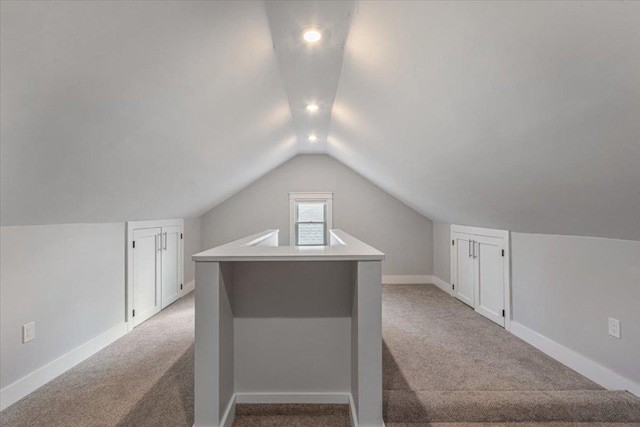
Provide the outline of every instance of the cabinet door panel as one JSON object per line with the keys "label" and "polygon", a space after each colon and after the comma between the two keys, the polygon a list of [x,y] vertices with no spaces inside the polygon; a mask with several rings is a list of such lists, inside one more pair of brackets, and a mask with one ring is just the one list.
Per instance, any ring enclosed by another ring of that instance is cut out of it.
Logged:
{"label": "cabinet door panel", "polygon": [[474,307],[475,300],[474,295],[474,260],[472,257],[472,252],[470,238],[461,236],[455,238],[456,262],[454,295],[463,302],[469,306]]}
{"label": "cabinet door panel", "polygon": [[502,314],[505,307],[504,300],[504,288],[505,284],[504,271],[504,265],[505,259],[502,255],[502,240],[488,237],[481,236],[477,238],[476,248],[477,252],[477,282],[475,308],[481,314],[504,327],[504,318]]}
{"label": "cabinet door panel", "polygon": [[163,227],[162,232],[162,308],[164,308],[178,299],[181,295],[181,289],[180,289],[182,277],[181,265],[182,253],[181,236],[182,230],[182,226],[173,226],[171,227]]}
{"label": "cabinet door panel", "polygon": [[138,229],[133,231],[133,239],[135,243],[133,250],[133,302],[132,306],[136,313],[132,318],[134,327],[138,325],[153,315],[160,311],[161,307],[159,281],[160,283],[160,259],[159,242],[160,228],[151,228],[147,229]]}

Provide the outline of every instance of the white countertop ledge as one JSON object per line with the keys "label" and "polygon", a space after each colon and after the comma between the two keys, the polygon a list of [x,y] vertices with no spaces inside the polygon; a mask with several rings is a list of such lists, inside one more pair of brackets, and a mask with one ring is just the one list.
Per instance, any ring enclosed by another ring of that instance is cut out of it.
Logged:
{"label": "white countertop ledge", "polygon": [[337,229],[330,230],[330,246],[277,246],[279,229],[271,229],[199,253],[192,256],[192,260],[196,262],[245,261],[375,261],[384,260],[385,254],[372,247],[341,230]]}

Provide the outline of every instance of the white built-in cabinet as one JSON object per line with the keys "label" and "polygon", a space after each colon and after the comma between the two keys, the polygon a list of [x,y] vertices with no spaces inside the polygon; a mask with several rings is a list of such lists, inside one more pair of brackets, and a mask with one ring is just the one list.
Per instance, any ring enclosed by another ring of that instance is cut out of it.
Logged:
{"label": "white built-in cabinet", "polygon": [[498,230],[452,225],[451,230],[451,263],[452,291],[454,296],[471,307],[477,312],[498,324],[509,329],[510,324],[510,287],[509,232],[505,230]]}
{"label": "white built-in cabinet", "polygon": [[127,222],[127,294],[126,298],[127,320],[130,329],[138,325],[157,313],[178,299],[183,295],[184,233],[183,219],[174,220],[146,221]]}

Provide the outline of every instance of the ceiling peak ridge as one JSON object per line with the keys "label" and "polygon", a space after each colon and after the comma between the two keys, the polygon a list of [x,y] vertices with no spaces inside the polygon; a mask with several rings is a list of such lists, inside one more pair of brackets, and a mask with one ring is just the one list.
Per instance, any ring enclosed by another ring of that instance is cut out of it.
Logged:
{"label": "ceiling peak ridge", "polygon": [[299,153],[327,153],[327,141],[329,134],[333,104],[336,97],[341,72],[345,46],[352,22],[357,10],[357,1],[353,0],[337,2],[330,2],[314,0],[301,2],[277,1],[265,1],[267,16],[279,69],[289,103]]}

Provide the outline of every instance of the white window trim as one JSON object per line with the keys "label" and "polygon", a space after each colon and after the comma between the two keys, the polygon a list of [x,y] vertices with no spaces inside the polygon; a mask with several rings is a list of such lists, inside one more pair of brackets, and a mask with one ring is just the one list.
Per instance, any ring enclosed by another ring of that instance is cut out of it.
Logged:
{"label": "white window trim", "polygon": [[326,212],[326,219],[325,242],[329,242],[329,231],[333,228],[332,219],[332,214],[333,192],[290,192],[289,195],[290,220],[289,243],[291,246],[295,246],[295,211],[296,203],[303,202],[325,202],[327,207]]}

